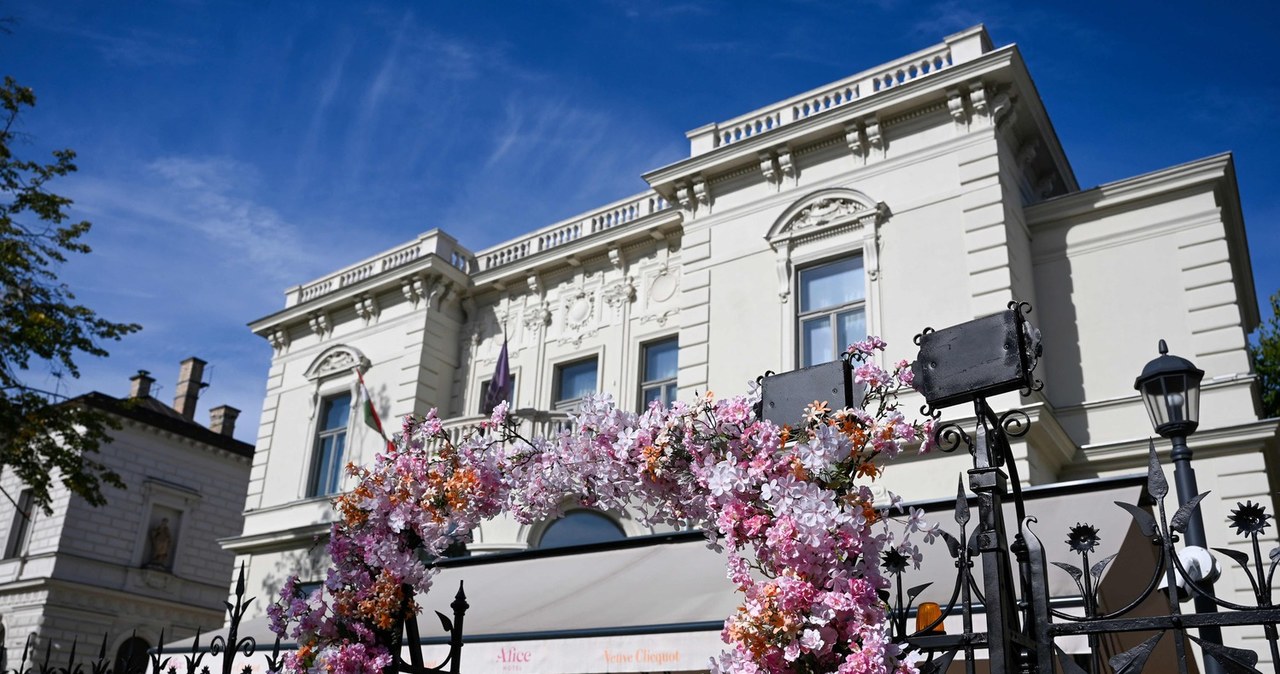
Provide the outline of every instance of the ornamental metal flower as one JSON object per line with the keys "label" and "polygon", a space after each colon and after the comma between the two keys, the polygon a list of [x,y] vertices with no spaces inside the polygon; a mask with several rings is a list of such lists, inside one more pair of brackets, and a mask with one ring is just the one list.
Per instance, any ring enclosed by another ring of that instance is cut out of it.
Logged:
{"label": "ornamental metal flower", "polygon": [[1075,526],[1070,528],[1068,538],[1065,542],[1067,543],[1070,549],[1078,553],[1094,552],[1097,545],[1100,541],[1097,528],[1089,524],[1077,523]]}
{"label": "ornamental metal flower", "polygon": [[907,568],[908,558],[895,548],[890,548],[884,552],[882,559],[882,565],[885,570],[891,574],[901,574]]}
{"label": "ornamental metal flower", "polygon": [[1237,508],[1231,512],[1228,519],[1235,528],[1238,535],[1244,536],[1261,534],[1268,528],[1268,521],[1272,516],[1266,513],[1265,508],[1262,504],[1254,504],[1250,499],[1243,503],[1237,503]]}

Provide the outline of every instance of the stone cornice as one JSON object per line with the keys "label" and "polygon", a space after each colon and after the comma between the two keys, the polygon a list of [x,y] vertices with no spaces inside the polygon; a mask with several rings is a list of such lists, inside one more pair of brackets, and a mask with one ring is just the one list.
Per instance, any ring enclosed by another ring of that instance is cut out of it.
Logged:
{"label": "stone cornice", "polygon": [[256,334],[267,338],[274,328],[308,323],[315,312],[331,311],[340,306],[350,305],[363,295],[377,295],[388,292],[400,292],[400,284],[403,279],[428,273],[436,274],[440,282],[459,288],[465,288],[471,283],[467,274],[436,254],[427,254],[412,263],[398,268],[394,271],[370,277],[311,300],[299,303],[258,319],[247,325]]}
{"label": "stone cornice", "polygon": [[1097,186],[1089,189],[1051,199],[1026,207],[1026,219],[1029,227],[1052,226],[1074,216],[1095,214],[1100,211],[1123,206],[1138,201],[1189,187],[1214,183],[1225,178],[1232,165],[1231,153],[1223,153],[1171,167]]}
{"label": "stone cornice", "polygon": [[[1144,404],[1141,395],[1136,392],[1109,398],[1096,399],[1073,404],[1056,407],[1058,414],[1064,413],[1127,406],[1143,408]],[[1240,373],[1202,381],[1201,392],[1236,387],[1250,388],[1256,379],[1256,375]]]}
{"label": "stone cornice", "polygon": [[326,522],[280,531],[274,531],[252,535],[224,538],[217,541],[223,549],[239,554],[258,554],[277,551],[298,549],[300,543],[309,545],[317,537],[328,533],[331,525]]}
{"label": "stone cornice", "polygon": [[1213,191],[1225,228],[1225,236],[1231,251],[1234,278],[1237,285],[1245,331],[1250,332],[1258,326],[1260,319],[1246,232],[1241,209],[1233,156],[1230,151],[1047,200],[1027,207],[1025,211],[1027,227],[1044,229],[1060,226],[1071,226],[1073,218],[1085,216],[1095,218],[1105,211],[1127,207],[1144,200],[1161,197],[1183,190],[1197,188]]}
{"label": "stone cornice", "polygon": [[[1239,453],[1241,446],[1254,445],[1260,452],[1269,446],[1273,452],[1280,437],[1280,420],[1275,418],[1229,426],[1199,430],[1187,440],[1197,459]],[[1095,472],[1133,466],[1146,465],[1151,437],[1136,438],[1108,443],[1088,444],[1081,448],[1082,459],[1074,462],[1071,466],[1079,471]],[[1162,462],[1167,462],[1171,447],[1170,441],[1155,437],[1156,451]]]}
{"label": "stone cornice", "polygon": [[[224,615],[224,607],[212,604],[206,606],[194,605],[184,598],[171,599],[124,591],[98,585],[56,578],[48,578],[41,583],[49,590],[64,590],[73,595],[83,599],[97,598],[108,598],[114,604],[141,604],[148,605],[167,612],[176,610],[190,614],[203,613],[217,620]],[[220,585],[203,584],[205,587],[222,589]],[[104,615],[117,615],[116,611],[104,611]],[[87,603],[76,607],[87,606]]]}

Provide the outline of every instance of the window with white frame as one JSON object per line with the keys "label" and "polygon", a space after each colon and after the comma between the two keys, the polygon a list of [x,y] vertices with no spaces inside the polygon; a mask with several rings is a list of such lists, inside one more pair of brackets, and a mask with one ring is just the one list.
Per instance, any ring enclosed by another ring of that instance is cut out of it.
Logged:
{"label": "window with white frame", "polygon": [[641,412],[647,410],[650,404],[656,401],[667,407],[675,400],[677,388],[678,358],[679,345],[677,336],[642,345],[640,395],[639,399]]}
{"label": "window with white frame", "polygon": [[316,435],[311,475],[307,496],[323,496],[339,493],[346,457],[346,444],[352,397],[348,391],[340,394],[327,397],[322,400]]}
{"label": "window with white frame", "polygon": [[584,396],[598,391],[598,359],[593,356],[589,358],[557,365],[555,369],[555,388],[553,392],[554,406],[559,409],[563,409],[576,407]]}
{"label": "window with white frame", "polygon": [[30,539],[32,526],[35,515],[34,498],[32,489],[23,489],[18,497],[6,544],[4,558],[11,558],[26,555]]}
{"label": "window with white frame", "polygon": [[861,255],[854,255],[799,269],[797,281],[798,341],[801,367],[806,367],[834,360],[851,343],[866,338],[866,304],[863,259]]}

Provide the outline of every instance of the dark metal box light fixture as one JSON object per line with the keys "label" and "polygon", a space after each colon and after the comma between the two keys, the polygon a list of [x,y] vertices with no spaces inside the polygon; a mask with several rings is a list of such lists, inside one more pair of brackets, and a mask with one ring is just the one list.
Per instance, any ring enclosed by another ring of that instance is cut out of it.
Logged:
{"label": "dark metal box light fixture", "polygon": [[939,409],[1016,390],[1031,391],[1039,388],[1039,384],[1031,377],[1040,353],[1039,333],[1027,321],[1023,312],[1030,307],[1025,303],[1012,302],[1007,310],[936,331],[927,330],[917,337],[919,352],[913,367],[915,378],[914,387],[924,396],[930,408]]}

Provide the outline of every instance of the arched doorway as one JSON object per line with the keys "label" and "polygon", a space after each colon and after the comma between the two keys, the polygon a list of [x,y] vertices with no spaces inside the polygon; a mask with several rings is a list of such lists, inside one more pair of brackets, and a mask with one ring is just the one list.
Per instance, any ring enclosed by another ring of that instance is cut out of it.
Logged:
{"label": "arched doorway", "polygon": [[140,674],[146,671],[148,663],[148,651],[151,647],[149,643],[141,637],[133,636],[123,642],[117,650],[114,662],[114,674]]}
{"label": "arched doorway", "polygon": [[597,511],[584,509],[575,509],[567,512],[564,516],[549,523],[539,537],[537,547],[542,548],[560,547],[619,540],[626,537],[625,532],[611,517]]}

